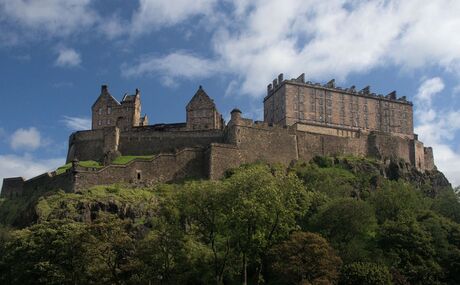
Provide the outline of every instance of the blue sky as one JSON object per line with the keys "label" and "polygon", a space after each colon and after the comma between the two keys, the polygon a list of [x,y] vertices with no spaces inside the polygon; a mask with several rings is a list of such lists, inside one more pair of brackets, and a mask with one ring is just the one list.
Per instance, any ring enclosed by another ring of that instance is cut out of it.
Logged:
{"label": "blue sky", "polygon": [[350,0],[169,0],[132,0],[0,0],[0,92],[2,100],[0,112],[0,177],[19,176],[31,177],[64,164],[70,132],[89,127],[90,107],[100,93],[100,85],[107,84],[112,95],[120,99],[124,93],[140,89],[144,112],[149,115],[150,123],[185,121],[185,106],[200,84],[214,100],[226,118],[230,110],[238,106],[247,118],[262,119],[262,100],[268,83],[279,73],[284,73],[286,78],[296,77],[305,71],[307,80],[322,82],[335,78],[339,86],[371,86],[373,92],[386,94],[394,90],[414,102],[416,131],[426,146],[433,146],[436,164],[456,186],[460,184],[460,60],[460,0],[370,0],[366,1]]}

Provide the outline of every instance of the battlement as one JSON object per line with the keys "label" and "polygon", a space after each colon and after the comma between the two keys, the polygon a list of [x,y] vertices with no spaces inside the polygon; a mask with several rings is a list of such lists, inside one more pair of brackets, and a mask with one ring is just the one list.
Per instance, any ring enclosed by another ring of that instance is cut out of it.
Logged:
{"label": "battlement", "polygon": [[397,92],[393,91],[385,95],[371,92],[371,87],[368,85],[358,91],[354,85],[348,88],[343,88],[335,85],[335,79],[332,79],[325,84],[317,83],[309,81],[305,81],[305,74],[303,73],[297,78],[288,79],[284,79],[284,75],[281,73],[278,77],[274,79],[271,83],[267,85],[267,94],[264,98],[264,101],[268,99],[271,95],[281,88],[285,84],[290,84],[303,86],[322,90],[342,93],[356,96],[360,96],[368,98],[374,98],[380,100],[386,100],[392,102],[404,104],[413,105],[412,101],[408,101],[406,96],[403,96],[397,99]]}

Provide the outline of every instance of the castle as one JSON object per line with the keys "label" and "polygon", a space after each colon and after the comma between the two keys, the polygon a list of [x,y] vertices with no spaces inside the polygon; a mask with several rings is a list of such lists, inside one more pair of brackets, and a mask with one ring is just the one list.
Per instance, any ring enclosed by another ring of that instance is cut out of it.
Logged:
{"label": "castle", "polygon": [[[340,155],[347,154],[372,157],[383,160],[402,159],[421,172],[435,170],[432,149],[424,146],[413,132],[413,104],[404,97],[397,98],[395,91],[385,96],[371,93],[369,86],[357,92],[355,86],[345,89],[335,86],[334,79],[324,85],[305,81],[304,73],[295,79],[285,80],[281,73],[267,88],[267,95],[264,99],[264,121],[255,121],[243,117],[239,109],[231,110],[231,120],[226,124],[213,101],[201,86],[186,107],[186,123],[148,125],[148,116],[141,116],[141,95],[139,89],[132,95],[125,95],[120,102],[111,95],[106,85],[102,86],[101,93],[92,107],[92,129],[73,133],[70,137],[67,158],[68,168],[64,173],[49,172],[28,180],[18,177],[4,179],[1,196],[12,197],[23,195],[41,189],[50,190],[61,189],[68,192],[76,192],[92,186],[117,183],[126,183],[136,185],[150,185],[154,183],[175,181],[190,178],[218,179],[229,169],[244,163],[260,161],[287,165],[296,160],[308,161],[318,155]],[[98,161],[102,165],[98,167],[85,166],[82,161]],[[126,164],[114,163],[119,157],[132,157]]]}

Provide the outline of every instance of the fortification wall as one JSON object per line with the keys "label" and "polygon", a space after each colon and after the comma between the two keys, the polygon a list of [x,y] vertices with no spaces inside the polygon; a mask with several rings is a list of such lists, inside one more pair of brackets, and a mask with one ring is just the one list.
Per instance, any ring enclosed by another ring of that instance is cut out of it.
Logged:
{"label": "fortification wall", "polygon": [[387,133],[379,132],[372,132],[369,136],[369,155],[378,159],[386,160],[387,159],[397,159],[399,158],[411,163],[415,166],[414,153],[414,141],[410,139],[391,135]]}
{"label": "fortification wall", "polygon": [[299,159],[306,161],[310,160],[315,156],[335,156],[339,155],[352,154],[360,156],[368,156],[368,146],[367,135],[361,135],[357,134],[356,137],[345,137],[298,131],[297,134],[297,138],[299,155]]}
{"label": "fortification wall", "polygon": [[88,131],[75,132],[69,139],[69,150],[67,158],[67,164],[76,158],[81,161],[90,160],[102,161],[104,156],[105,152],[117,149],[123,155],[146,155],[157,154],[163,152],[170,152],[187,147],[196,147],[194,146],[206,147],[213,143],[222,143],[224,138],[224,130],[187,131],[176,128],[172,130],[160,131],[156,125],[154,128],[148,127],[137,127],[126,131],[118,132],[115,127]]}
{"label": "fortification wall", "polygon": [[73,181],[72,172],[68,170],[68,172],[58,175],[55,174],[55,172],[48,172],[25,181],[22,177],[8,178],[4,179],[1,193],[1,197],[13,198],[38,192],[44,192],[56,190],[62,190],[66,192],[73,192]]}
{"label": "fortification wall", "polygon": [[160,154],[151,159],[147,160],[137,159],[125,165],[110,165],[96,171],[78,167],[75,176],[75,191],[83,190],[96,185],[101,185],[117,183],[125,183],[141,185],[150,185],[157,182],[166,182],[175,181],[187,178],[207,178],[207,162],[205,158],[205,151],[201,148],[187,148],[176,153]]}
{"label": "fortification wall", "polygon": [[48,172],[36,177],[32,178],[28,180],[24,183],[24,193],[31,193],[39,191],[43,191],[62,190],[66,192],[74,192],[73,185],[73,179],[71,170],[57,176],[53,171],[52,173]]}
{"label": "fortification wall", "polygon": [[69,139],[69,146],[67,158],[67,163],[71,162],[76,158],[81,161],[92,160],[101,160],[104,152],[104,129],[99,129],[97,130],[83,131],[79,131],[72,134]]}
{"label": "fortification wall", "polygon": [[136,128],[131,131],[121,133],[120,138],[119,151],[124,155],[148,155],[163,152],[169,152],[186,147],[196,147],[194,146],[206,147],[213,143],[222,143],[224,136],[224,130],[185,131],[176,131],[170,132],[152,131],[147,128]]}
{"label": "fortification wall", "polygon": [[229,169],[238,167],[242,163],[242,159],[239,150],[235,145],[229,144],[222,144],[212,143],[206,152],[206,156],[208,161],[208,177],[213,180],[218,179],[224,176],[225,172]]}
{"label": "fortification wall", "polygon": [[424,171],[425,169],[425,152],[423,143],[417,140],[412,140],[413,150],[412,152],[411,150],[411,155],[413,155],[413,160],[410,162],[420,171]]}
{"label": "fortification wall", "polygon": [[13,198],[18,197],[23,195],[24,183],[25,181],[23,177],[14,177],[12,178],[4,178],[1,193],[1,197],[8,198]]}
{"label": "fortification wall", "polygon": [[287,165],[293,160],[298,158],[297,153],[297,146],[295,130],[292,128],[274,126],[276,127],[271,127],[266,124],[258,124],[252,123],[246,120],[233,124],[230,128],[229,132],[234,134],[229,136],[236,138],[236,145],[238,148],[242,163],[247,163],[259,161],[264,161],[270,163],[282,163]]}
{"label": "fortification wall", "polygon": [[425,170],[435,170],[436,168],[434,161],[433,151],[432,147],[425,147],[424,150],[424,154]]}

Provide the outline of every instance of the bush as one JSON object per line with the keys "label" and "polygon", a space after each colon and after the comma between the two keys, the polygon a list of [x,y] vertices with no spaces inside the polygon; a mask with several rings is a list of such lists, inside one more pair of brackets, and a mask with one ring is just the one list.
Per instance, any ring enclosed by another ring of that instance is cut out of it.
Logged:
{"label": "bush", "polygon": [[384,265],[366,262],[354,262],[343,267],[340,281],[339,285],[366,285],[370,284],[377,285],[387,285],[391,284],[391,275],[387,267]]}

